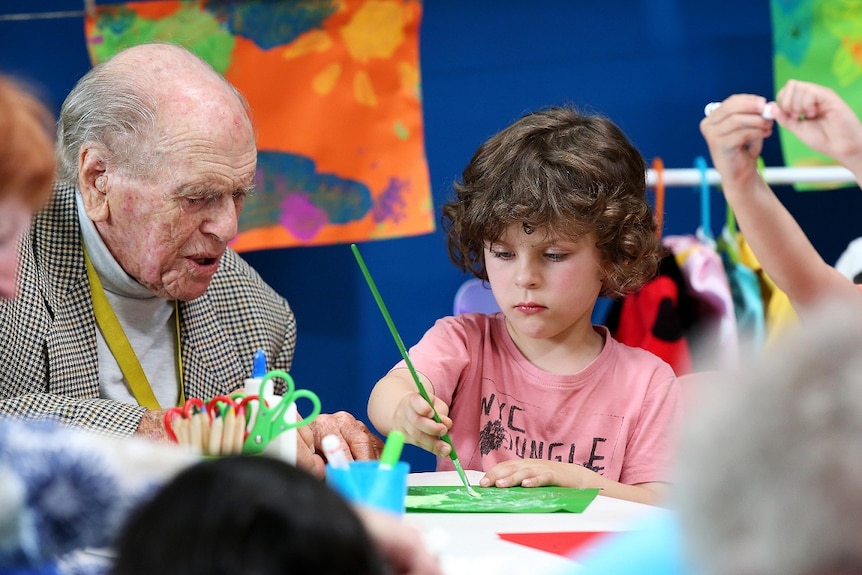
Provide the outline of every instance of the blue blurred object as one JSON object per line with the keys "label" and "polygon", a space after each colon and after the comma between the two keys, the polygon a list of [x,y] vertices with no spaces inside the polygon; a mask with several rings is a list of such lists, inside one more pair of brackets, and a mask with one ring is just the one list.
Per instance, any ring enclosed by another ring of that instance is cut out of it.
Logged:
{"label": "blue blurred object", "polygon": [[477,278],[471,278],[462,283],[454,296],[453,315],[475,312],[490,314],[500,311],[499,307],[488,284],[484,281]]}
{"label": "blue blurred object", "polygon": [[578,565],[560,574],[595,575],[685,575],[686,571],[683,567],[678,525],[674,514],[664,509],[656,509],[656,511],[643,519],[629,531],[620,532],[608,537],[594,549],[577,558]]}

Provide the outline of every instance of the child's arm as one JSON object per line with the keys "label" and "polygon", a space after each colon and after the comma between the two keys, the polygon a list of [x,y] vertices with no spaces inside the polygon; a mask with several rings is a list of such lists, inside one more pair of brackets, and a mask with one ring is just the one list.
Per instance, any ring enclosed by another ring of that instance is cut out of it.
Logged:
{"label": "child's arm", "polygon": [[378,381],[372,390],[368,403],[368,415],[371,422],[380,433],[386,435],[394,429],[404,433],[406,441],[442,457],[447,457],[452,447],[439,438],[447,433],[452,424],[448,416],[449,406],[434,396],[432,384],[421,373],[419,376],[443,423],[434,422],[432,408],[419,393],[407,368],[395,369]]}
{"label": "child's arm", "polygon": [[734,212],[741,229],[763,268],[799,311],[828,293],[853,292],[853,297],[859,297],[853,284],[823,260],[796,221],[757,172],[756,161],[762,149],[763,139],[771,134],[773,122],[760,116],[767,102],[761,96],[742,94],[729,97],[722,105],[701,121],[700,129],[709,147],[713,163],[721,175],[724,194]]}
{"label": "child's arm", "polygon": [[776,97],[777,106],[772,107],[776,121],[784,128],[790,131],[809,147],[834,159],[852,171],[858,182],[862,180],[862,124],[855,113],[841,97],[831,89],[814,83],[793,80],[789,80]]}
{"label": "child's arm", "polygon": [[600,488],[601,494],[606,496],[654,505],[663,501],[667,494],[667,487],[665,483],[656,482],[633,485],[623,484],[606,478],[595,472],[580,465],[539,459],[517,459],[497,463],[480,481],[480,486],[487,487],[494,486],[503,488],[520,485],[524,487],[536,487],[548,485],[576,488]]}

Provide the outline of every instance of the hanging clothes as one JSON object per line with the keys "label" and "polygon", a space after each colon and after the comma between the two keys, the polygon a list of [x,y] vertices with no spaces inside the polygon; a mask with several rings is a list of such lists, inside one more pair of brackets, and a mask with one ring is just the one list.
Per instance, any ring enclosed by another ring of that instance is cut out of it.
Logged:
{"label": "hanging clothes", "polygon": [[645,349],[653,353],[671,365],[677,375],[689,374],[692,370],[692,357],[686,334],[696,319],[696,303],[689,293],[684,277],[671,250],[664,246],[657,275],[638,290],[612,302],[605,324],[616,339],[624,344]]}
{"label": "hanging clothes", "polygon": [[714,246],[705,238],[699,238],[693,235],[666,236],[664,241],[674,253],[692,297],[697,301],[697,320],[691,331],[690,339],[695,353],[693,367],[695,371],[736,368],[739,360],[739,340],[733,299],[728,278],[722,261]]}
{"label": "hanging clothes", "polygon": [[[686,336],[687,331],[694,321],[695,306],[675,257],[670,249],[661,244],[661,255],[657,275],[638,290],[613,301],[607,313],[605,324],[617,340],[625,344],[646,349],[666,361],[674,370],[677,375],[685,375],[692,371],[691,351]],[[656,156],[651,163],[656,175],[654,209],[658,241],[662,239],[665,191],[663,176],[664,166],[662,159]]]}
{"label": "hanging clothes", "polygon": [[766,323],[763,296],[760,279],[756,273],[742,261],[739,247],[740,237],[732,211],[728,204],[726,223],[716,245],[723,262],[731,290],[741,349],[746,351],[752,356],[756,355],[763,347],[766,337]]}
{"label": "hanging clothes", "polygon": [[756,273],[742,263],[734,263],[728,262],[726,268],[739,335],[740,348],[748,351],[750,355],[754,355],[762,349],[766,340],[766,321],[760,280]]}
{"label": "hanging clothes", "polygon": [[760,282],[764,310],[766,334],[765,341],[766,346],[770,345],[784,330],[797,323],[798,317],[790,302],[788,296],[778,288],[762,268],[758,260],[742,234],[739,234],[738,239],[739,250],[741,261],[754,271]]}

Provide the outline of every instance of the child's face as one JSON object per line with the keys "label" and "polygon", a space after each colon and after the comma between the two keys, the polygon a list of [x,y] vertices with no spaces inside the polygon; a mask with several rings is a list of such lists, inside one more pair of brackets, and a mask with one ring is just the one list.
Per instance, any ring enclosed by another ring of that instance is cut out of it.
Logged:
{"label": "child's face", "polygon": [[17,194],[8,194],[0,199],[0,299],[9,298],[14,298],[16,294],[16,271],[18,267],[18,254],[17,247],[22,237],[28,230],[31,222],[32,210],[28,204]]}
{"label": "child's face", "polygon": [[485,245],[485,265],[491,287],[498,304],[509,321],[510,329],[518,335],[535,339],[558,339],[592,330],[590,319],[595,302],[602,288],[603,272],[599,250],[595,247],[595,239],[592,233],[583,236],[576,240],[557,238],[548,235],[544,229],[538,229],[527,235],[520,223],[509,226],[499,240]]}

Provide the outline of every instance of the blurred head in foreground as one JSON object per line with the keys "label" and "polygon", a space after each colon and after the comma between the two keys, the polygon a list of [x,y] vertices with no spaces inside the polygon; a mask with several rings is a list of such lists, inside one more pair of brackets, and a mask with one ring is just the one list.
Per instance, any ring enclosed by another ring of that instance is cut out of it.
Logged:
{"label": "blurred head in foreground", "polygon": [[33,213],[45,203],[51,192],[54,173],[53,118],[44,104],[23,86],[10,78],[0,75],[0,298],[13,298],[16,293],[15,285],[19,243],[29,227]]}
{"label": "blurred head in foreground", "polygon": [[701,383],[681,434],[676,495],[685,552],[693,570],[699,575],[839,575],[862,572],[862,352],[862,310],[856,303],[830,302],[815,313],[738,374],[722,374]]}
{"label": "blurred head in foreground", "polygon": [[117,560],[112,575],[179,575],[191,573],[276,575],[290,573],[383,575],[387,568],[359,518],[350,506],[324,483],[307,472],[284,461],[266,456],[232,456],[214,460],[203,461],[183,471],[131,516],[116,546]]}

